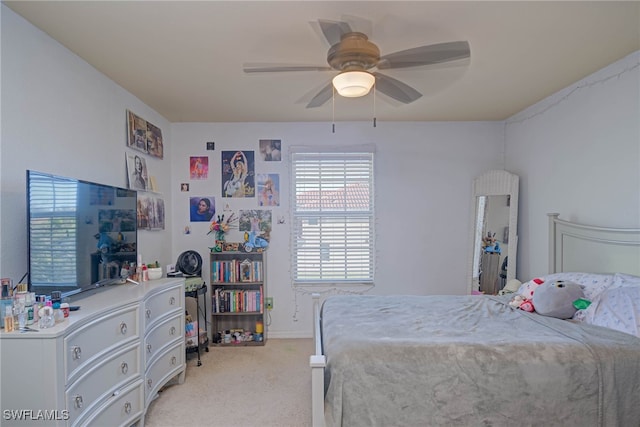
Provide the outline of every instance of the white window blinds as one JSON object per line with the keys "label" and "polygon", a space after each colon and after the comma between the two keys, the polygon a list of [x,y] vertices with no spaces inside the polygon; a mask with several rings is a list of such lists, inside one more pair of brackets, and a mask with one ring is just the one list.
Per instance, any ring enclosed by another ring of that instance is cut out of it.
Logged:
{"label": "white window blinds", "polygon": [[76,268],[77,223],[76,216],[77,183],[73,181],[66,182],[52,181],[50,177],[33,174],[31,178],[30,199],[30,249],[31,256],[30,265],[30,277],[32,284],[37,285],[41,284],[74,285],[77,281],[75,276]]}
{"label": "white window blinds", "polygon": [[295,284],[372,284],[374,277],[374,199],[373,182],[374,152],[297,152],[293,150],[291,155],[292,167],[292,208],[293,212],[292,231],[292,262],[293,280]]}

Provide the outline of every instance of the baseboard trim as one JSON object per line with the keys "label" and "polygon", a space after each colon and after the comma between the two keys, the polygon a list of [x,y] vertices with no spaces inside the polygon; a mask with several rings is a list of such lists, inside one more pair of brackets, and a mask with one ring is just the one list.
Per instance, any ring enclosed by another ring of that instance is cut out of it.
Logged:
{"label": "baseboard trim", "polygon": [[267,331],[267,338],[280,339],[308,338],[313,338],[313,334],[309,332],[310,333],[299,331],[278,331],[274,332],[270,331]]}

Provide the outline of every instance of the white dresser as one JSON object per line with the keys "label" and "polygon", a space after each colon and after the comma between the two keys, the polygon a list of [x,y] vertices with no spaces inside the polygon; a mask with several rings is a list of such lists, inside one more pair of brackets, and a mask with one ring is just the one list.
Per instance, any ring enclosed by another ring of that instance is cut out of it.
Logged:
{"label": "white dresser", "polygon": [[183,382],[186,368],[184,330],[184,279],[172,278],[145,282],[139,285],[130,284],[118,285],[72,300],[72,304],[82,306],[79,311],[71,312],[70,317],[53,327],[35,332],[0,334],[1,395],[2,417],[0,424],[4,426],[51,425],[59,426],[92,425],[129,426],[137,423],[143,426],[146,409],[161,387],[177,375],[179,384]]}

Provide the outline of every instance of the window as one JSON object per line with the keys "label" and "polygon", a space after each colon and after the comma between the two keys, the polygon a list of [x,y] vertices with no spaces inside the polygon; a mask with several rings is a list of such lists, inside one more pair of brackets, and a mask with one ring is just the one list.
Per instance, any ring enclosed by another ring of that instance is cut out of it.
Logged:
{"label": "window", "polygon": [[31,255],[30,266],[30,277],[33,285],[51,284],[75,286],[76,282],[76,246],[77,226],[76,213],[77,183],[73,181],[66,182],[54,181],[50,177],[42,175],[31,175],[30,199],[30,251]]}
{"label": "window", "polygon": [[307,147],[293,147],[291,155],[292,167],[291,186],[293,218],[292,223],[292,268],[294,285],[332,284],[372,284],[374,279],[374,202],[373,179],[374,152],[370,149],[350,152],[337,150],[329,152],[311,150]]}

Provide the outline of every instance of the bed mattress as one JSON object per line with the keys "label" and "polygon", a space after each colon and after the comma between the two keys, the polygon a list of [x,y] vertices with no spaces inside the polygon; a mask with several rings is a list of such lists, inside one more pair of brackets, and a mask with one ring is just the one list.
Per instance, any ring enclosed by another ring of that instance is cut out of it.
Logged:
{"label": "bed mattress", "polygon": [[325,375],[325,417],[328,426],[498,426],[529,425],[595,426],[640,426],[640,338],[605,328],[547,317],[514,309],[507,304],[509,297],[471,296],[383,296],[341,295],[327,298],[322,306],[321,319],[323,352],[328,360]]}

